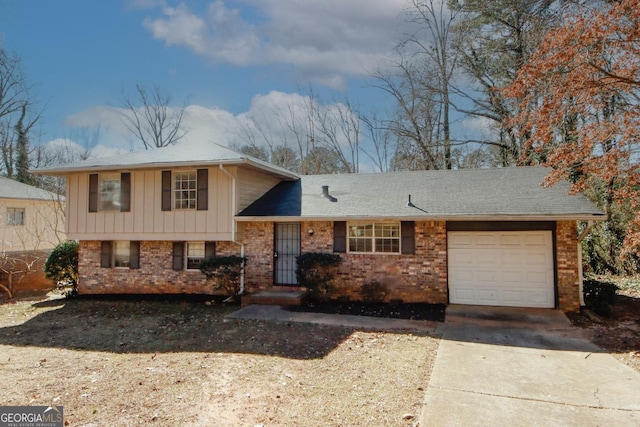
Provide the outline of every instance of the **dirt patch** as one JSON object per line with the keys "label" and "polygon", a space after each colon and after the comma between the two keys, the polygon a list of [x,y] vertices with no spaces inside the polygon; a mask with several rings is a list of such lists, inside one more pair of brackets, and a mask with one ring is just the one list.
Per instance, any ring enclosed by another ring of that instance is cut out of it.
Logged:
{"label": "dirt patch", "polygon": [[0,373],[3,379],[0,400],[4,405],[63,405],[68,425],[87,426],[263,425],[267,426],[368,425],[402,426],[414,424],[419,415],[438,345],[438,337],[405,333],[364,332],[346,328],[301,324],[226,319],[226,315],[239,308],[207,301],[87,299],[47,299],[0,304]]}
{"label": "dirt patch", "polygon": [[330,301],[310,303],[297,306],[293,306],[287,307],[287,310],[301,312],[308,312],[334,314],[370,316],[375,317],[433,321],[444,322],[446,305],[442,304],[406,303],[366,303],[358,301],[342,301],[330,300]]}
{"label": "dirt patch", "polygon": [[603,318],[603,323],[598,323],[581,314],[570,316],[572,323],[577,326],[591,330],[593,335],[592,341],[604,350],[610,353],[624,363],[640,372],[640,278],[627,278],[607,277],[602,280],[614,282],[620,288],[617,292],[616,300],[612,308],[612,314],[610,318]]}

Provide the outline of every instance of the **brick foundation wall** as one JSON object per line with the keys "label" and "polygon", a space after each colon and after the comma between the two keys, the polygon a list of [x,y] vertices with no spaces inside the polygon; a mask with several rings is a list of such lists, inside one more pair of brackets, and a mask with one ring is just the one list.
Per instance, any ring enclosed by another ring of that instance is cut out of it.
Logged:
{"label": "brick foundation wall", "polygon": [[[80,241],[79,248],[79,278],[78,289],[81,294],[210,294],[220,294],[221,291],[214,289],[213,282],[207,280],[203,274],[198,271],[173,271],[172,266],[172,241],[141,241],[140,246],[140,269],[130,269],[100,268],[100,241]],[[240,254],[240,246],[231,242],[216,242],[216,252],[221,255]]]}
{"label": "brick foundation wall", "polygon": [[[334,296],[346,295],[355,300],[360,299],[359,289],[365,283],[375,281],[385,284],[390,290],[389,299],[400,299],[407,302],[447,303],[446,227],[444,222],[415,222],[415,255],[357,254],[341,253],[342,261],[336,281],[336,290]],[[245,227],[246,253],[249,259],[246,269],[245,284],[248,291],[270,288],[273,284],[273,267],[274,223],[248,223]],[[331,221],[301,222],[301,252],[333,252],[333,225]],[[313,230],[313,235],[309,234],[308,230]]]}
{"label": "brick foundation wall", "polygon": [[579,311],[580,307],[579,300],[579,281],[578,256],[577,225],[575,221],[558,221],[556,226],[557,270],[558,305],[561,310],[567,312],[572,312]]}

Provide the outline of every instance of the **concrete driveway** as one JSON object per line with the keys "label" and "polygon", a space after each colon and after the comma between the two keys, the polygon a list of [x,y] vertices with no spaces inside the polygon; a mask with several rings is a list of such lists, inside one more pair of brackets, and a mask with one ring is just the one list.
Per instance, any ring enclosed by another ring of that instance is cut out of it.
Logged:
{"label": "concrete driveway", "polygon": [[446,322],[442,327],[443,335],[428,388],[420,422],[422,426],[640,426],[640,373],[621,363],[589,342],[581,329],[572,328],[566,316],[558,310],[458,306],[452,305],[447,308]]}

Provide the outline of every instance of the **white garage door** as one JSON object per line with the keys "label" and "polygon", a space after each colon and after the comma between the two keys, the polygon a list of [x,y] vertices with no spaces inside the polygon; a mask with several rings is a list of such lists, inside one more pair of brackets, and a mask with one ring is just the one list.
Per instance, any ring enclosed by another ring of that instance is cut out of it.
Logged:
{"label": "white garage door", "polygon": [[555,307],[553,261],[552,231],[483,232],[456,232],[448,232],[448,277],[450,297],[450,303],[463,304],[526,307],[540,307],[551,308]]}

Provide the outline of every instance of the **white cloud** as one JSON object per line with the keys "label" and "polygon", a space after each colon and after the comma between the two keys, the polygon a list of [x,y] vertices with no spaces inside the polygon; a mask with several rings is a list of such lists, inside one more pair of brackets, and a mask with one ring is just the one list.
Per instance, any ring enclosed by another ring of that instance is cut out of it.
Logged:
{"label": "white cloud", "polygon": [[[289,0],[248,0],[232,2],[218,0],[211,3],[205,12],[196,13],[184,3],[171,7],[161,8],[161,16],[146,17],[144,25],[156,39],[163,40],[168,46],[182,46],[217,63],[227,63],[240,66],[273,64],[293,66],[299,76],[333,87],[342,87],[346,76],[362,76],[372,71],[398,40],[398,31],[402,22],[401,14],[405,3],[401,0],[314,0],[293,2]],[[226,3],[233,3],[239,7],[231,7]]]}
{"label": "white cloud", "polygon": [[[219,108],[209,108],[197,105],[186,106],[182,124],[187,133],[181,141],[189,143],[212,142],[227,146],[249,144],[248,130],[252,132],[258,145],[266,144],[265,136],[275,145],[295,145],[296,135],[290,127],[296,127],[300,131],[298,136],[303,135],[309,123],[306,115],[307,107],[312,102],[309,97],[298,93],[286,93],[278,91],[272,91],[267,94],[255,95],[247,111],[236,115]],[[104,106],[100,106],[82,111],[67,118],[66,124],[72,130],[71,135],[81,135],[86,134],[95,135],[90,131],[99,128],[98,136],[93,141],[92,156],[142,150],[142,146],[135,138],[122,122],[122,113],[127,110]],[[335,114],[339,105],[340,104],[313,105],[329,115]],[[79,137],[65,140],[83,150],[87,143]],[[59,145],[64,140],[56,140]],[[264,136],[259,133],[264,132]]]}
{"label": "white cloud", "polygon": [[466,139],[475,141],[494,140],[497,132],[497,131],[495,122],[485,117],[474,116],[463,119],[461,123]]}

